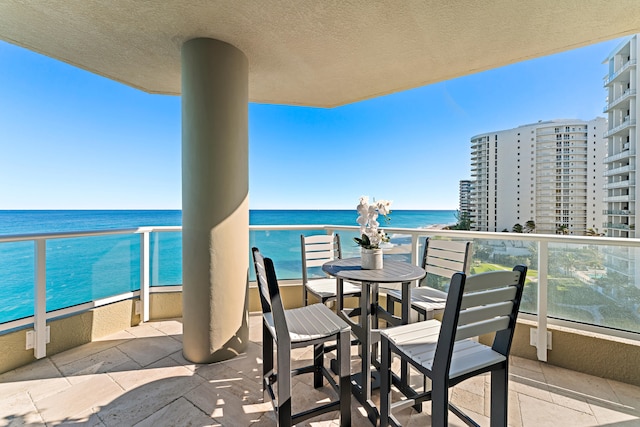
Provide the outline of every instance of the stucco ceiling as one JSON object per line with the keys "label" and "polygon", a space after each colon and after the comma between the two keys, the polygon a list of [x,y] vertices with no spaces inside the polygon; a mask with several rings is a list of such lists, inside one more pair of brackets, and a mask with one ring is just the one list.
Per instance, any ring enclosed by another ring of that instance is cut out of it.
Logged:
{"label": "stucco ceiling", "polygon": [[249,60],[249,95],[252,102],[331,107],[415,87],[566,50],[634,33],[640,32],[640,0],[387,0],[50,0],[44,1],[0,0],[0,39],[13,43],[151,93],[180,94],[180,47],[187,40],[199,37],[215,38],[230,43],[244,52]]}

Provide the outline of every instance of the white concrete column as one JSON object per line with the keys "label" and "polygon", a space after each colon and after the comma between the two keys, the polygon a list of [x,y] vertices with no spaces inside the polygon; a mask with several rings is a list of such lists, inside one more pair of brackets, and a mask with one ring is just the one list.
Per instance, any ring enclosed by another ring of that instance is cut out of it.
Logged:
{"label": "white concrete column", "polygon": [[246,350],[248,341],[247,292],[249,259],[248,162],[248,62],[246,56],[236,48],[222,41],[201,38],[188,41],[182,47],[182,155],[183,269],[183,354],[190,362],[209,363],[228,359]]}

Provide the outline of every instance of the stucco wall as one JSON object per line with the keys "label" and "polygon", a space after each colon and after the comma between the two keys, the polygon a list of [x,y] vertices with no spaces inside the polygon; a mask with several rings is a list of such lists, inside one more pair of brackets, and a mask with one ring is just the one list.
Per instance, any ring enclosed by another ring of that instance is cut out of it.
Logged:
{"label": "stucco wall", "polygon": [[[47,323],[50,328],[50,342],[47,346],[47,355],[50,356],[58,353],[87,343],[91,341],[123,330],[139,323],[141,318],[134,312],[134,300],[126,300],[96,308],[85,312],[56,319]],[[1,335],[0,336],[0,373],[25,365],[36,360],[33,355],[33,350],[26,350],[26,333],[33,328],[27,328]]]}
{"label": "stucco wall", "polygon": [[[640,357],[640,342],[556,326],[547,326],[552,335],[552,349],[548,351],[547,356],[549,364],[600,377],[640,386],[640,369],[636,366]],[[511,354],[520,357],[536,360],[536,349],[529,344],[530,329],[535,328],[535,323],[522,320],[518,325],[512,348]]]}

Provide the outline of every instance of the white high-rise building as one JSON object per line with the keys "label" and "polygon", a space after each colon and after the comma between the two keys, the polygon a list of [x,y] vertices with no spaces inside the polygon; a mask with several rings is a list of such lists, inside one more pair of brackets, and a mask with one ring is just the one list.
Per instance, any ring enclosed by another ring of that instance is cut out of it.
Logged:
{"label": "white high-rise building", "polygon": [[473,181],[471,195],[471,217],[472,229],[480,231],[512,231],[517,223],[525,230],[527,222],[534,221],[536,233],[585,235],[588,229],[596,230],[603,224],[604,166],[602,161],[606,152],[606,142],[603,137],[606,127],[606,118],[599,117],[589,121],[575,120],[553,120],[524,125],[513,129],[484,133],[471,138],[471,173]]}
{"label": "white high-rise building", "polygon": [[471,180],[460,180],[459,187],[459,214],[462,215],[464,214],[467,215],[470,213],[470,207],[471,185]]}
{"label": "white high-rise building", "polygon": [[[604,109],[608,116],[608,129],[605,135],[608,141],[608,151],[605,160],[606,173],[605,222],[606,235],[610,237],[640,237],[636,232],[637,205],[635,201],[640,200],[640,187],[637,182],[638,175],[636,157],[640,147],[640,143],[636,128],[639,117],[637,105],[637,93],[640,75],[638,70],[637,61],[639,56],[638,36],[634,35],[622,42],[608,57],[605,61],[609,69],[604,79],[604,86],[608,93],[607,103]],[[621,290],[625,285],[633,284],[640,289],[640,263],[635,262],[640,256],[640,249],[636,247],[612,247],[607,249],[605,265],[608,272],[615,271],[621,274],[619,278]]]}
{"label": "white high-rise building", "polygon": [[604,225],[608,236],[613,237],[636,237],[635,225],[636,221],[636,200],[640,200],[640,188],[637,184],[636,157],[639,143],[636,130],[639,113],[636,104],[639,74],[637,64],[639,54],[637,34],[621,43],[609,56],[605,61],[608,65],[608,72],[604,80],[604,86],[608,92],[607,104],[604,109],[608,116],[608,129],[605,136],[608,140],[608,153],[605,159],[606,171],[606,221]]}

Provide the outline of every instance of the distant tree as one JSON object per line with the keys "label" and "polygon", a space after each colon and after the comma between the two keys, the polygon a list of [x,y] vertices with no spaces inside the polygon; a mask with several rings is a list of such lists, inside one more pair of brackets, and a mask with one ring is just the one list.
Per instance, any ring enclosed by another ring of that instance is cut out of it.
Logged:
{"label": "distant tree", "polygon": [[483,262],[490,262],[493,251],[492,246],[479,244],[473,246],[474,253],[473,255],[473,259]]}
{"label": "distant tree", "polygon": [[559,225],[556,230],[556,234],[568,235],[569,234],[569,230],[567,225],[563,224],[561,225]]}
{"label": "distant tree", "polygon": [[470,216],[468,212],[460,212],[458,209],[454,215],[457,220],[457,222],[455,226],[451,227],[451,229],[458,230],[470,230],[471,228],[471,223]]}
{"label": "distant tree", "polygon": [[536,229],[536,225],[534,221],[532,220],[528,220],[525,224],[525,232],[528,233],[534,233]]}
{"label": "distant tree", "polygon": [[603,234],[605,233],[600,233],[598,230],[598,228],[590,228],[585,231],[586,236],[600,237],[605,235]]}
{"label": "distant tree", "polygon": [[538,243],[536,242],[529,242],[528,248],[529,252],[529,265],[537,265],[538,259]]}
{"label": "distant tree", "polygon": [[512,231],[515,233],[523,233],[523,228],[521,224],[517,223],[513,226]]}

